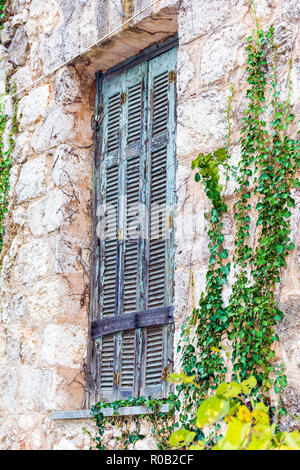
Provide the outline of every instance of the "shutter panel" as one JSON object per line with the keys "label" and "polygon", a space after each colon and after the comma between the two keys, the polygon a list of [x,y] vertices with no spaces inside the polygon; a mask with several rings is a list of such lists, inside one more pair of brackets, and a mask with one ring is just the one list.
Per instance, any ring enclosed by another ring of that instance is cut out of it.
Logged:
{"label": "shutter panel", "polygon": [[[122,398],[131,396],[134,388],[134,379],[135,357],[135,352],[136,348],[135,341],[136,333],[135,335],[135,330],[130,330],[122,333],[122,341],[121,364],[121,370],[120,385]],[[126,390],[128,391],[126,394]]]}
{"label": "shutter panel", "polygon": [[[102,184],[101,189],[102,193],[103,215],[100,238],[101,253],[100,299],[100,318],[113,317],[118,314],[118,287],[120,249],[118,241],[119,219],[119,192],[122,176],[120,169],[120,162],[122,135],[121,131],[122,115],[122,106],[121,101],[122,85],[121,78],[117,77],[111,80],[103,82],[103,134],[100,171]],[[112,400],[117,398],[115,381],[116,375],[116,356],[118,352],[118,334],[103,336],[99,341],[99,372],[98,385],[101,400]]]}
{"label": "shutter panel", "polygon": [[[165,229],[170,209],[173,204],[173,187],[175,179],[174,137],[175,133],[175,95],[174,81],[170,81],[170,71],[175,71],[176,51],[169,52],[115,75],[103,77],[103,116],[102,127],[103,137],[100,173],[104,212],[101,228],[100,247],[101,278],[100,283],[100,314],[97,343],[99,347],[98,387],[100,391],[100,399],[111,400],[142,395],[163,396],[166,392],[166,385],[161,380],[170,357],[168,340],[169,326],[147,326],[139,329],[135,314],[147,310],[148,325],[152,308],[156,316],[153,323],[167,314],[157,310],[171,305],[172,300],[173,258],[171,250],[172,241],[165,239]],[[129,329],[122,330],[122,316],[130,313],[132,320]],[[116,326],[101,337],[101,328],[112,323]],[[142,208],[147,207],[148,213]]]}
{"label": "shutter panel", "polygon": [[165,267],[166,249],[165,237],[166,215],[166,174],[167,158],[166,149],[160,149],[157,151],[153,151],[151,157],[151,172],[150,195],[150,227],[149,268],[148,277],[149,281],[148,288],[148,308],[152,308],[164,306],[165,288]]}
{"label": "shutter panel", "polygon": [[104,219],[104,255],[103,260],[104,264],[103,281],[102,312],[102,318],[115,315],[116,303],[116,289],[117,267],[117,221],[118,199],[118,181],[119,177],[118,166],[114,165],[106,170],[106,199]]}
{"label": "shutter panel", "polygon": [[[141,268],[142,247],[139,242],[140,237],[141,215],[139,211],[139,207],[143,185],[142,177],[143,167],[143,150],[145,131],[145,99],[146,63],[135,67],[126,72],[126,103],[124,107],[126,114],[126,146],[124,150],[125,160],[125,192],[126,200],[124,210],[124,225],[125,230],[123,276],[122,307],[122,313],[132,312],[141,309],[140,298]],[[139,352],[141,347],[140,334],[135,330],[122,332],[122,340],[120,366],[121,371],[120,386],[120,398],[137,395],[139,387],[138,360],[140,356]]]}
{"label": "shutter panel", "polygon": [[121,102],[121,96],[119,92],[109,97],[108,104],[107,132],[107,152],[111,152],[117,150],[119,146],[119,132],[120,124]]}
{"label": "shutter panel", "polygon": [[126,226],[125,249],[124,272],[123,310],[123,312],[128,312],[137,310],[137,283],[138,261],[138,218],[140,178],[140,156],[136,156],[127,162],[126,181]]}
{"label": "shutter panel", "polygon": [[[150,144],[148,152],[150,161],[149,178],[150,183],[149,200],[150,220],[148,250],[148,269],[147,308],[167,307],[171,305],[173,294],[172,290],[173,266],[172,240],[170,240],[170,231],[167,225],[169,217],[172,213],[174,202],[175,163],[175,80],[176,52],[174,49],[151,60],[149,64],[149,124]],[[170,346],[171,326],[146,327],[145,338],[144,394],[148,396],[159,397],[166,395],[168,391],[168,385],[166,381],[167,369],[170,365],[172,352]]]}
{"label": "shutter panel", "polygon": [[104,399],[110,398],[112,396],[113,388],[114,366],[114,335],[110,335],[102,337],[102,342],[100,350],[101,351],[99,360],[100,362],[100,380],[102,395]]}
{"label": "shutter panel", "polygon": [[157,391],[156,389],[161,386],[162,377],[163,361],[162,353],[163,349],[163,327],[156,327],[154,328],[147,328],[146,342],[146,355],[145,362],[146,360],[145,386],[148,393],[152,396]]}
{"label": "shutter panel", "polygon": [[130,144],[141,139],[142,132],[142,119],[143,111],[142,113],[143,99],[143,87],[141,81],[136,84],[129,87],[128,92],[128,138],[127,143]]}

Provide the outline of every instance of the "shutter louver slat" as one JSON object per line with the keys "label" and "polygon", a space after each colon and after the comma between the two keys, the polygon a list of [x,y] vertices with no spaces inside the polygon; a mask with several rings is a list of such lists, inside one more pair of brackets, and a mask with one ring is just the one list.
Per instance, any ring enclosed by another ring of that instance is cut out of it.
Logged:
{"label": "shutter louver slat", "polygon": [[[166,149],[152,152],[151,167],[151,207],[150,237],[149,260],[149,267],[148,304],[148,308],[154,308],[164,305],[165,281],[165,235],[166,213],[166,172],[167,158]],[[159,172],[157,168],[160,168]]]}
{"label": "shutter louver slat", "polygon": [[121,389],[128,389],[132,390],[134,385],[134,376],[135,354],[135,330],[130,330],[122,333],[122,342],[121,373],[121,377],[120,381]]}
{"label": "shutter louver slat", "polygon": [[161,382],[162,376],[163,360],[162,356],[163,344],[163,332],[161,327],[147,328],[147,337],[146,360],[146,387],[149,387],[159,385]]}
{"label": "shutter louver slat", "polygon": [[121,97],[120,93],[116,93],[116,94],[110,97],[108,101],[108,107],[107,130],[107,151],[110,152],[117,150],[119,145],[119,135],[120,123],[121,103],[120,101]]}
{"label": "shutter louver slat", "polygon": [[138,212],[139,196],[140,174],[140,157],[136,156],[127,162],[126,181],[127,186],[126,191],[127,198],[126,211],[126,233],[125,248],[124,271],[123,312],[135,311],[137,307],[137,281],[138,259],[138,231]]}
{"label": "shutter louver slat", "polygon": [[155,136],[161,133],[166,131],[168,126],[168,107],[169,109],[168,98],[169,76],[168,71],[166,71],[154,78],[153,87],[153,112],[152,135]]}
{"label": "shutter louver slat", "polygon": [[141,129],[142,107],[142,85],[143,84],[139,83],[130,87],[129,86],[128,95],[128,144],[140,140],[141,134]]}
{"label": "shutter louver slat", "polygon": [[102,313],[103,317],[111,316],[115,315],[116,293],[117,259],[117,218],[118,196],[118,167],[116,165],[106,169],[106,208],[105,212],[104,243],[104,262],[103,285],[103,293],[102,297],[103,301],[102,308]]}
{"label": "shutter louver slat", "polygon": [[114,335],[111,335],[102,337],[101,359],[100,378],[101,388],[104,392],[113,389],[114,364]]}

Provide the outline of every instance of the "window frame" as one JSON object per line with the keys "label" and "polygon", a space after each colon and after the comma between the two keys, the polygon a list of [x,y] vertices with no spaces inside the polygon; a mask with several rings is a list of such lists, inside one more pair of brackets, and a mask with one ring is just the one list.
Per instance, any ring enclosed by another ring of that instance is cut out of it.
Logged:
{"label": "window frame", "polygon": [[[89,392],[89,401],[94,402],[100,400],[112,401],[116,398],[114,393],[104,397],[99,387],[99,347],[96,340],[97,336],[103,336],[115,331],[124,331],[120,326],[121,318],[114,317],[120,325],[116,325],[115,330],[111,329],[111,319],[99,319],[100,287],[101,280],[100,243],[97,234],[98,217],[97,211],[103,192],[103,179],[100,173],[102,148],[104,135],[102,126],[103,112],[103,82],[136,66],[157,57],[178,46],[178,35],[148,48],[139,54],[113,67],[104,73],[100,72],[96,73],[96,86],[94,132],[93,167],[92,212],[91,271],[90,298],[89,333],[87,388]],[[169,355],[173,355],[173,336],[174,330],[173,306],[165,308],[163,323],[158,311],[155,319],[148,309],[127,314],[124,320],[125,314],[120,315],[125,322],[129,321],[134,330],[155,324],[155,320],[158,325],[165,325],[168,330],[166,349]],[[173,357],[167,362],[170,362],[170,369],[166,370],[162,389],[163,396],[168,396],[171,387],[166,378],[167,373],[172,369]],[[174,274],[175,270],[174,261],[169,268],[173,272],[170,289],[171,305],[174,300]],[[174,187],[175,191],[176,152],[175,141],[171,156],[174,160]],[[172,226],[170,245],[174,249],[174,231]],[[176,103],[175,107],[174,126],[176,129]],[[134,394],[138,394],[141,390],[135,390]],[[175,193],[173,203],[175,206]],[[138,313],[144,314],[138,317]]]}

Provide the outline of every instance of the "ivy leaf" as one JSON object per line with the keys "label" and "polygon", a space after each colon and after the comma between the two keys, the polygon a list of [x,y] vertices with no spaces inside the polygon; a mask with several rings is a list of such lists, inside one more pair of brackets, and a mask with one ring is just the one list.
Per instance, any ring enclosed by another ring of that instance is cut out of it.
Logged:
{"label": "ivy leaf", "polygon": [[194,379],[195,381],[196,374],[192,375],[193,376],[188,376],[182,372],[180,373],[175,373],[169,374],[168,379],[169,382],[174,383],[179,383],[188,384],[193,383]]}
{"label": "ivy leaf", "polygon": [[249,378],[243,381],[242,382],[241,384],[242,392],[247,395],[251,393],[252,389],[256,387],[257,383],[257,381],[255,377],[254,376],[250,376]]}
{"label": "ivy leaf", "polygon": [[212,424],[218,421],[229,412],[230,408],[230,401],[220,398],[216,396],[211,396],[202,403],[198,409],[196,415],[196,427],[201,428],[207,424]]}
{"label": "ivy leaf", "polygon": [[204,450],[205,448],[205,441],[198,441],[197,443],[189,447],[189,450]]}
{"label": "ivy leaf", "polygon": [[242,445],[247,435],[251,428],[251,422],[247,423],[242,422],[235,418],[234,418],[228,427],[225,438],[225,443],[227,440],[230,444],[232,449],[239,449]]}
{"label": "ivy leaf", "polygon": [[196,433],[194,432],[189,431],[186,429],[180,429],[174,432],[173,432],[170,438],[169,442],[171,447],[184,447],[193,442],[194,438],[196,437]]}

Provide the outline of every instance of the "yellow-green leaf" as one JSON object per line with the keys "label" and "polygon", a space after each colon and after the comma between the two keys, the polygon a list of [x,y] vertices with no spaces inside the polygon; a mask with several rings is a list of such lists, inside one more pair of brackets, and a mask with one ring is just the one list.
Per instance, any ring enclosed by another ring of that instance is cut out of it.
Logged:
{"label": "yellow-green leaf", "polygon": [[197,433],[189,431],[185,429],[180,429],[174,432],[173,432],[170,438],[169,442],[171,447],[184,447],[191,443],[194,439]]}
{"label": "yellow-green leaf", "polygon": [[197,441],[196,443],[189,447],[189,450],[204,450],[205,448],[205,441]]}
{"label": "yellow-green leaf", "polygon": [[186,384],[191,383],[193,382],[196,376],[195,374],[192,376],[188,376],[182,372],[180,373],[173,373],[168,376],[168,381],[170,381],[172,383],[182,383]]}
{"label": "yellow-green leaf", "polygon": [[250,394],[253,388],[257,385],[257,381],[255,377],[254,376],[250,376],[248,379],[244,380],[241,384],[242,390],[244,394]]}
{"label": "yellow-green leaf", "polygon": [[196,420],[196,427],[201,428],[207,424],[211,424],[218,421],[229,412],[230,408],[230,401],[220,398],[216,396],[211,396],[203,402],[200,406],[197,411]]}

